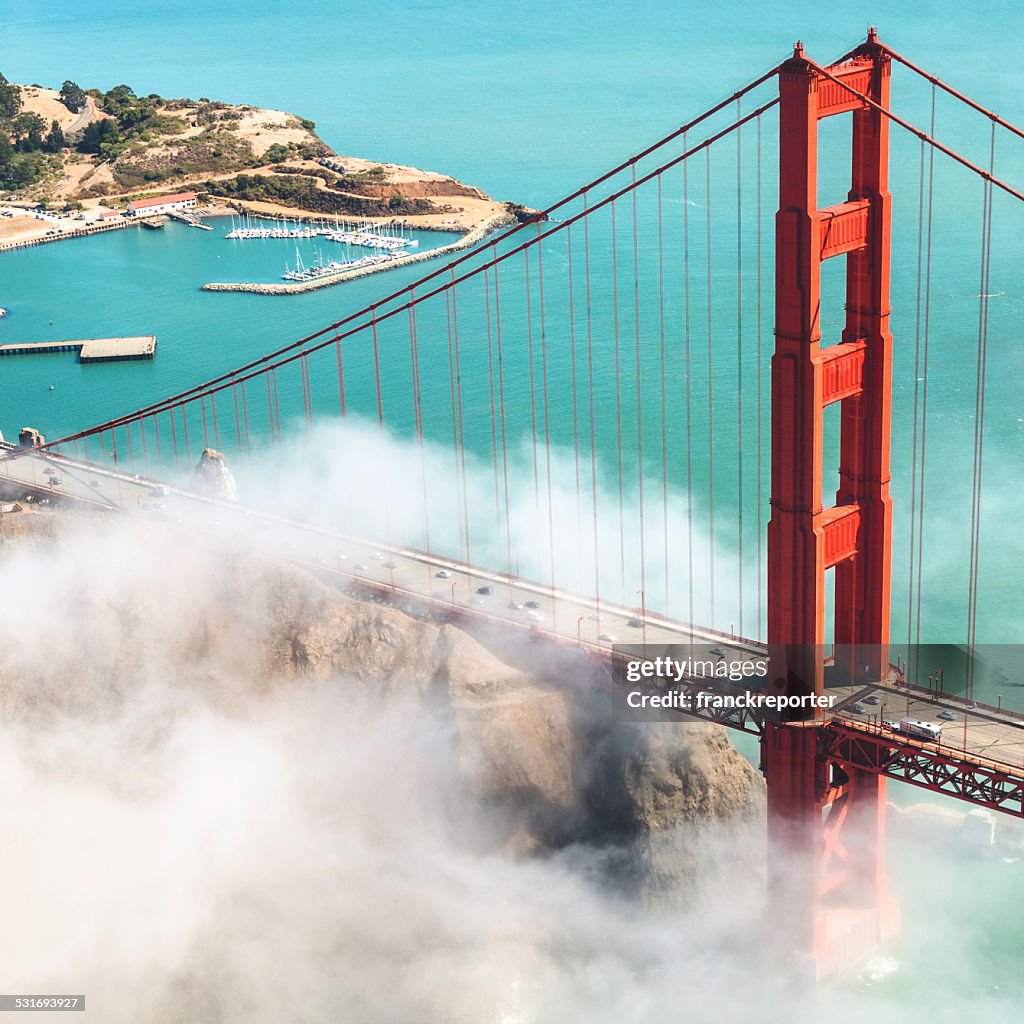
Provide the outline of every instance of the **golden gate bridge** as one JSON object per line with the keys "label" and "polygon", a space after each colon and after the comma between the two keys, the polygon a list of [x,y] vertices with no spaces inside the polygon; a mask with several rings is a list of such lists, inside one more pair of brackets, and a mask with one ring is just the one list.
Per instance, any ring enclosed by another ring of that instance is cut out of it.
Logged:
{"label": "golden gate bridge", "polygon": [[[1024,132],[881,43],[872,29],[866,41],[828,65],[817,65],[802,48],[713,107],[515,228],[334,323],[203,383],[49,443],[2,449],[0,478],[7,486],[133,512],[148,504],[228,530],[257,516],[290,535],[289,556],[345,579],[352,593],[387,600],[416,614],[525,632],[614,668],[623,639],[654,645],[702,642],[769,657],[769,693],[796,696],[839,693],[837,706],[765,717],[708,707],[691,713],[759,736],[768,794],[769,906],[772,921],[822,978],[843,969],[883,945],[899,928],[885,865],[885,779],[896,779],[1005,814],[1024,817],[1024,714],[978,701],[970,659],[962,693],[946,692],[910,654],[921,633],[926,495],[929,378],[940,286],[933,269],[936,155],[977,183],[980,218],[974,344],[962,373],[974,389],[970,491],[962,515],[967,528],[964,629],[969,652],[978,642],[992,260],[1000,230],[996,198],[1024,201],[1024,191],[995,173],[997,145]],[[350,431],[356,437],[405,438],[416,455],[404,478],[380,483],[375,533],[335,508],[312,510],[308,523],[198,493],[187,475],[199,452],[215,448],[243,469]],[[891,333],[893,201],[889,188],[891,128],[919,142],[913,254],[914,313],[904,310],[896,342]],[[907,664],[892,665],[893,516],[907,511]],[[970,159],[938,136],[939,96],[981,118],[983,145]],[[909,457],[898,510],[890,496],[893,390],[912,400]],[[914,124],[889,102],[893,65],[926,84],[927,129]],[[951,711],[959,723],[934,742],[894,730],[881,713],[886,707],[921,717]],[[913,381],[894,381],[894,349],[913,343]],[[824,463],[834,454],[839,473],[834,499],[824,496]],[[823,123],[845,114],[853,124],[845,140],[833,133]],[[818,197],[843,182],[846,195],[823,207]],[[769,370],[763,338],[774,317],[774,351]],[[533,539],[522,577],[523,536]],[[879,715],[854,710],[867,697]],[[777,207],[767,177],[777,172]]]}

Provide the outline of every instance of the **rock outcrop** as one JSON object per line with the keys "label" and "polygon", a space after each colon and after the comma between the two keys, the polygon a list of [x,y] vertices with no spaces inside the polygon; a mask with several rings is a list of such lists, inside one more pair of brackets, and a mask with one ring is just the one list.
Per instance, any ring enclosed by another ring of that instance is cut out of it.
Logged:
{"label": "rock outcrop", "polygon": [[215,449],[204,448],[194,472],[195,485],[198,493],[227,501],[238,501],[238,495],[236,482],[223,454]]}
{"label": "rock outcrop", "polygon": [[[26,663],[0,642],[0,713],[11,719],[63,714],[92,716],[121,704],[132,690],[157,677],[228,711],[259,695],[343,683],[344,700],[354,712],[412,706],[443,738],[426,761],[452,791],[450,814],[455,831],[467,807],[490,827],[473,829],[473,842],[491,849],[536,854],[582,844],[620,857],[627,883],[677,879],[691,870],[685,859],[686,838],[715,823],[742,823],[764,811],[761,778],[716,725],[627,723],[616,720],[608,697],[584,659],[538,645],[529,652],[530,673],[503,661],[478,639],[451,625],[418,620],[388,606],[356,600],[299,569],[240,550],[209,550],[167,524],[148,523],[133,528],[149,532],[132,540],[134,551],[154,546],[150,561],[161,566],[162,578],[154,579],[144,564],[116,585],[87,578],[76,583],[74,617],[67,636],[47,646],[46,657]],[[21,516],[16,540],[0,546],[0,559],[23,549],[37,528],[56,564],[63,564],[60,524],[78,517],[72,512]],[[110,519],[94,518],[89,533],[108,531]],[[174,550],[174,563],[161,551]]]}

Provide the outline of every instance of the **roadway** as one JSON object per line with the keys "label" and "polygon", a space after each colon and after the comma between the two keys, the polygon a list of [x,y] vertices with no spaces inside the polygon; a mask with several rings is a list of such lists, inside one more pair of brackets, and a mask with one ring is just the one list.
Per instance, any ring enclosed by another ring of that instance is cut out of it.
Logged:
{"label": "roadway", "polygon": [[[748,660],[766,655],[766,648],[757,642],[671,620],[653,613],[566,592],[405,547],[375,543],[198,494],[113,468],[69,459],[46,451],[25,450],[0,442],[0,481],[27,488],[39,500],[49,497],[176,522],[231,539],[248,534],[258,538],[260,548],[342,580],[355,595],[388,600],[401,609],[515,627],[529,635],[580,648],[610,666],[615,646],[624,644],[715,646],[729,660]],[[885,731],[882,721],[910,717],[936,722],[943,711],[953,719],[943,722],[942,753],[982,765],[1005,764],[1018,773],[1024,768],[1024,715],[1007,709],[969,704],[959,697],[908,686],[894,676],[860,686],[828,689],[836,699],[831,714],[835,720],[877,734]],[[741,729],[750,725],[725,715],[714,719]],[[926,751],[936,745],[914,742]],[[16,458],[2,457],[16,451],[25,452]]]}
{"label": "roadway", "polygon": [[87,96],[84,107],[80,110],[74,121],[64,130],[66,135],[74,134],[84,130],[92,121],[96,119],[96,110],[94,101],[92,97]]}

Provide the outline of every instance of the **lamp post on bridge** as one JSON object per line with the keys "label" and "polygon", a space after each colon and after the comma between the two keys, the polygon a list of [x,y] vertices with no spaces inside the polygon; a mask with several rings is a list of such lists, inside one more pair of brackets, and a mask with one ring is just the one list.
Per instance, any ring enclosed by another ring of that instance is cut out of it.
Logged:
{"label": "lamp post on bridge", "polygon": [[577,645],[581,647],[582,639],[582,624],[586,617],[585,615],[580,615],[577,619]]}
{"label": "lamp post on bridge", "polygon": [[454,579],[451,583],[451,599],[452,607],[455,608],[455,589],[458,581]]}
{"label": "lamp post on bridge", "polygon": [[640,596],[641,602],[641,618],[642,640],[643,645],[646,646],[646,617],[645,594],[644,589],[640,589],[635,592]]}

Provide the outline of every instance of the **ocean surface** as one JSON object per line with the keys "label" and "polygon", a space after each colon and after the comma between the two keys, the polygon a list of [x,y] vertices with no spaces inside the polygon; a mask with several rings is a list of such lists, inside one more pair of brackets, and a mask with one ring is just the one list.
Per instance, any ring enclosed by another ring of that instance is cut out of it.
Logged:
{"label": "ocean surface", "polygon": [[[288,5],[227,0],[217,5],[175,0],[156,5],[114,0],[77,4],[2,0],[0,69],[9,80],[57,87],[69,77],[85,87],[129,83],[140,93],[211,98],[287,110],[316,121],[318,133],[339,152],[446,172],[497,197],[542,208],[776,64],[800,37],[810,55],[824,64],[859,41],[872,21],[888,44],[1012,121],[1024,123],[1020,62],[1024,33],[1024,5],[1003,1],[977,6],[927,3],[824,5],[816,3],[611,3],[377,2],[371,7],[299,0]],[[0,303],[12,312],[0,325],[0,341],[156,333],[160,350],[155,362],[81,368],[66,354],[0,363],[0,429],[9,437],[28,422],[53,437],[102,421],[208,378],[352,313],[423,272],[418,266],[287,299],[197,291],[206,280],[272,280],[294,256],[289,243],[226,244],[219,236],[170,223],[163,232],[128,231],[0,255]],[[924,843],[902,840],[892,854],[908,929],[896,956],[900,968],[873,986],[870,997],[894,1015],[901,1001],[940,1006],[931,1019],[958,1020],[983,998],[988,1020],[1013,1020],[1022,991],[1015,959],[1024,935],[1024,894],[1019,863],[935,859]],[[936,171],[931,416],[933,456],[927,479],[930,525],[925,614],[933,643],[963,641],[979,282],[980,188],[942,165]],[[1024,455],[1024,413],[1019,394],[1024,278],[1019,272],[1024,222],[1011,201],[996,204],[987,402],[979,638],[993,644],[1024,640],[1019,574],[1024,555],[1018,498]],[[908,504],[920,159],[918,143],[894,136],[894,331],[897,335],[893,489],[897,499],[893,629],[902,637],[907,629]],[[940,103],[940,134],[982,164],[987,158],[987,128]],[[1017,184],[1024,180],[1024,146],[1000,143],[996,169]],[[927,126],[928,94],[917,86],[906,112]],[[353,400],[370,416],[370,391],[356,379]],[[527,426],[521,393],[509,423],[519,431]],[[717,468],[726,477],[736,466],[724,449]],[[918,796],[892,786],[893,799],[912,803]],[[602,429],[603,454],[610,457],[614,434]],[[771,177],[763,204],[770,220]],[[434,235],[420,244],[442,244],[448,236]]]}

